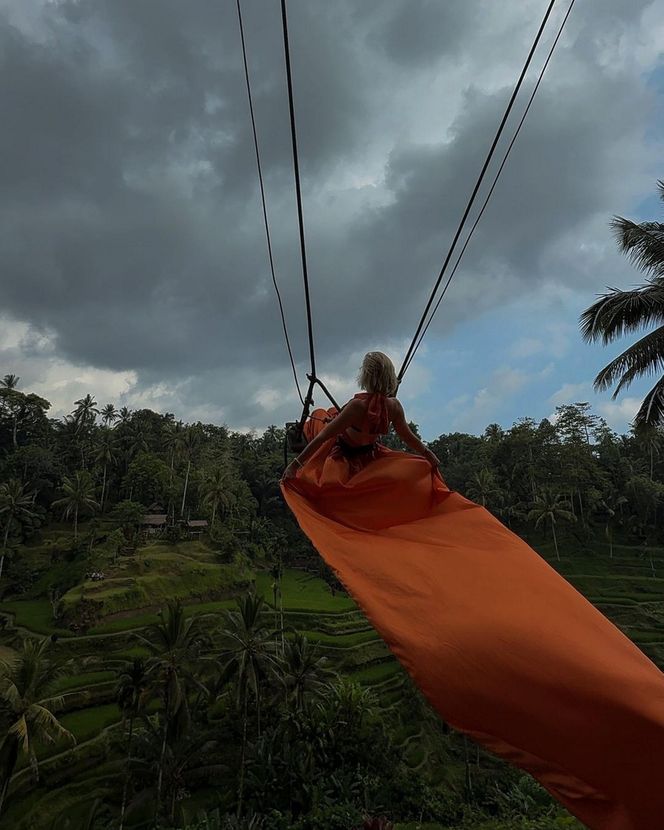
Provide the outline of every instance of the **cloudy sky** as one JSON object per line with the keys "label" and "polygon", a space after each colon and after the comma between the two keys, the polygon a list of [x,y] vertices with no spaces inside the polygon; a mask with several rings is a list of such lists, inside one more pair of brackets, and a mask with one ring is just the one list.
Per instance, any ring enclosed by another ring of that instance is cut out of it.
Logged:
{"label": "cloudy sky", "polygon": [[[143,407],[246,429],[294,418],[297,406],[268,266],[234,0],[0,0],[0,371],[21,375],[21,386],[51,399],[56,415],[70,410],[73,401],[89,391],[101,403]],[[592,393],[591,379],[618,349],[586,346],[578,335],[578,315],[607,286],[630,287],[642,277],[617,251],[608,223],[612,215],[661,219],[661,206],[654,196],[664,144],[664,4],[655,0],[578,0],[533,108],[487,211],[401,391],[425,438],[456,430],[480,433],[490,421],[508,426],[520,416],[548,417],[557,404],[588,399],[616,430],[625,430],[648,383],[636,385],[617,401]],[[352,393],[357,363],[366,349],[383,348],[399,361],[411,336],[546,5],[544,0],[288,0],[309,264],[319,371],[340,399]],[[277,269],[301,377],[308,368],[279,5],[278,0],[242,0]],[[568,0],[560,0],[532,73],[538,71]]]}

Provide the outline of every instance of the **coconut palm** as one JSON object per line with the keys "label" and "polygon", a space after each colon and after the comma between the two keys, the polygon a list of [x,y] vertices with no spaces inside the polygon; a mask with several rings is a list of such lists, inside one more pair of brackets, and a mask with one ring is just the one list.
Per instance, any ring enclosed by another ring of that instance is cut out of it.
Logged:
{"label": "coconut palm", "polygon": [[7,405],[11,413],[12,421],[12,437],[14,449],[18,447],[17,435],[18,421],[20,406],[20,400],[22,396],[17,390],[18,385],[20,378],[13,374],[6,374],[0,381],[0,389],[6,390],[2,397],[7,400]]}
{"label": "coconut palm", "polygon": [[91,395],[88,394],[83,398],[74,402],[75,408],[72,414],[77,426],[78,431],[94,424],[96,417],[99,413],[97,403]]}
{"label": "coconut palm", "polygon": [[184,432],[182,440],[182,453],[187,463],[182,499],[180,517],[184,516],[187,492],[189,483],[192,461],[201,441],[201,433],[198,427],[195,426],[187,428]]}
{"label": "coconut palm", "polygon": [[241,755],[239,771],[237,815],[241,816],[243,807],[245,766],[248,724],[248,702],[251,691],[256,699],[258,728],[260,732],[260,716],[261,684],[268,672],[275,669],[277,665],[274,652],[274,643],[277,633],[270,629],[268,616],[263,598],[248,593],[237,600],[237,610],[226,612],[224,624],[221,629],[222,641],[222,649],[219,657],[223,679],[234,678],[236,686],[236,704],[242,718],[242,732]]}
{"label": "coconut palm", "polygon": [[13,374],[6,374],[0,381],[0,386],[9,389],[16,389],[21,378]]}
{"label": "coconut palm", "polygon": [[528,517],[529,521],[534,521],[536,528],[542,523],[549,523],[551,526],[555,550],[559,561],[560,557],[555,529],[557,521],[559,519],[571,522],[576,520],[570,509],[571,506],[569,502],[564,500],[561,494],[554,493],[548,490],[545,490],[535,498],[533,506],[529,512]]}
{"label": "coconut palm", "polygon": [[[182,807],[178,816],[178,805],[182,797],[182,793],[202,786],[213,787],[218,790],[228,777],[228,768],[221,761],[222,755],[215,737],[210,737],[209,730],[194,730],[181,736],[167,744],[163,764],[162,799],[169,826],[183,827],[182,821],[186,814]],[[161,756],[161,736],[159,726],[153,718],[145,718],[143,729],[138,737],[135,756],[132,760],[132,775],[137,781],[140,791],[131,806],[137,806],[156,797],[154,778],[155,759]],[[196,823],[197,830],[202,830],[206,825]]]}
{"label": "coconut palm", "polygon": [[132,413],[125,405],[118,412],[118,420],[120,425],[124,425],[128,424],[131,419]]}
{"label": "coconut palm", "polygon": [[617,513],[628,500],[625,496],[619,496],[614,493],[603,498],[600,503],[600,507],[606,513],[605,530],[605,536],[609,545],[609,556],[613,559],[613,547],[614,529],[613,525]]}
{"label": "coconut palm", "polygon": [[103,470],[102,485],[100,500],[100,509],[103,513],[106,492],[107,474],[108,467],[113,465],[117,462],[118,449],[118,445],[111,431],[104,433],[95,456],[95,461],[102,466]]}
{"label": "coconut palm", "polygon": [[78,538],[78,519],[81,512],[93,512],[99,509],[99,504],[95,499],[95,489],[93,480],[87,471],[77,471],[72,479],[64,476],[62,490],[65,496],[53,502],[53,507],[63,509],[63,517],[68,518],[73,515],[74,521],[74,540]]}
{"label": "coconut palm", "polygon": [[485,467],[475,474],[468,484],[466,489],[469,498],[479,503],[484,507],[490,502],[499,500],[502,492],[496,483],[493,473],[489,469]]}
{"label": "coconut palm", "polygon": [[161,620],[150,627],[146,637],[138,636],[150,653],[148,669],[152,684],[163,701],[162,740],[156,788],[155,823],[160,813],[165,756],[168,742],[187,732],[190,723],[187,686],[201,688],[192,667],[204,642],[197,617],[185,618],[183,606],[178,602],[170,601],[165,614],[160,612]]}
{"label": "coconut palm", "polygon": [[221,468],[216,468],[212,474],[204,481],[202,489],[203,495],[202,503],[206,506],[212,506],[212,513],[210,527],[213,528],[216,520],[218,509],[229,505],[228,484],[228,475],[227,471]]}
{"label": "coconut palm", "polygon": [[662,444],[663,434],[662,429],[648,424],[645,424],[637,427],[633,430],[634,436],[639,446],[648,452],[649,459],[649,476],[651,481],[653,480],[654,468],[654,455],[659,456]]}
{"label": "coconut palm", "polygon": [[298,712],[303,708],[305,699],[308,694],[321,694],[334,674],[327,665],[327,658],[321,655],[316,647],[302,634],[298,632],[293,638],[286,641],[284,652],[279,668],[279,677],[285,689],[287,698],[295,707]]}
{"label": "coconut palm", "polygon": [[115,407],[112,403],[108,403],[102,408],[101,413],[101,417],[103,422],[107,427],[114,423],[120,417]]}
{"label": "coconut palm", "polygon": [[148,451],[149,446],[144,424],[140,419],[136,418],[127,427],[123,433],[122,440],[125,450],[125,456],[126,468],[128,469],[130,461],[136,458],[140,453]]}
{"label": "coconut palm", "polygon": [[[580,322],[583,337],[586,341],[607,344],[647,326],[657,326],[603,368],[594,381],[595,390],[605,391],[618,382],[612,395],[614,399],[638,377],[658,374],[664,361],[664,224],[657,222],[637,223],[617,216],[612,223],[620,247],[636,267],[647,275],[646,283],[632,290],[624,291],[615,288],[600,296],[599,300],[583,312]],[[664,376],[661,376],[642,402],[634,420],[635,426],[664,424]],[[664,201],[664,182],[660,181],[658,185],[660,196]]]}
{"label": "coconut palm", "polygon": [[2,810],[11,778],[20,752],[26,754],[36,780],[39,776],[36,748],[39,744],[50,743],[63,738],[75,743],[75,737],[61,725],[55,714],[63,705],[63,697],[50,695],[55,682],[63,671],[47,658],[47,651],[51,642],[50,637],[39,640],[27,639],[14,659],[0,663],[0,730],[4,735],[0,748],[0,815]]}
{"label": "coconut palm", "polygon": [[1,579],[7,549],[10,530],[13,523],[21,523],[29,521],[35,517],[34,506],[34,500],[35,494],[25,492],[25,487],[16,479],[12,479],[0,485],[0,524],[4,524],[3,541],[0,553],[0,577]]}
{"label": "coconut palm", "polygon": [[126,809],[129,778],[129,767],[131,756],[135,720],[143,711],[149,695],[150,687],[146,664],[142,657],[135,657],[132,662],[126,664],[119,674],[116,689],[116,697],[124,719],[128,721],[129,725],[127,743],[127,750],[120,819],[119,830],[123,830]]}

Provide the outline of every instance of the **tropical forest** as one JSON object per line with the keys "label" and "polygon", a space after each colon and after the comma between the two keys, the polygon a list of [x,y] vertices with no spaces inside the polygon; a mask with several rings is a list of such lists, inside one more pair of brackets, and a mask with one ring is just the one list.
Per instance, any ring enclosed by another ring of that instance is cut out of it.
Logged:
{"label": "tropical forest", "polygon": [[[491,754],[438,716],[297,526],[278,493],[284,462],[284,430],[273,426],[262,433],[236,433],[221,425],[179,422],[171,415],[98,403],[90,394],[75,402],[69,417],[50,418],[48,401],[21,386],[20,376],[6,373],[0,387],[1,671],[0,825],[9,828],[250,828],[302,830],[582,827],[533,778]],[[664,517],[664,463],[661,430],[650,425],[619,436],[582,401],[558,407],[552,419],[521,418],[507,430],[491,423],[482,435],[442,434],[428,445],[437,454],[446,483],[484,507],[531,544],[540,555],[660,666],[664,665],[664,568],[661,527]],[[393,433],[385,443],[401,448]]]}

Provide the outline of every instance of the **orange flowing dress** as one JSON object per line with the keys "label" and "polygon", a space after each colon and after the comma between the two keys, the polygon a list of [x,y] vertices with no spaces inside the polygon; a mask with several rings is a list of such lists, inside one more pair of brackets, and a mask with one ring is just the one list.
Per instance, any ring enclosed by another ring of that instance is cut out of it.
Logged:
{"label": "orange flowing dress", "polygon": [[[350,454],[334,438],[323,445],[294,478],[283,482],[282,492],[301,527],[444,721],[533,776],[562,804],[591,830],[663,830],[664,822],[664,675],[636,646],[539,555],[485,509],[451,490],[423,458],[382,447]],[[386,431],[386,398],[363,395],[369,399],[366,432]],[[305,426],[310,440],[336,410],[316,410]]]}

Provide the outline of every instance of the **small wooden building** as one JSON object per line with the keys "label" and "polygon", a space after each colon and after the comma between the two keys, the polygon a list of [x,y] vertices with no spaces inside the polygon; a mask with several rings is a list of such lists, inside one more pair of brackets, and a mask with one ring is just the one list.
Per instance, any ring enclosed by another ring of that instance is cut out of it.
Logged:
{"label": "small wooden building", "polygon": [[208,521],[204,519],[191,519],[186,522],[186,527],[188,534],[191,538],[196,538],[200,537],[202,533],[207,532],[208,526]]}
{"label": "small wooden building", "polygon": [[167,514],[163,513],[151,513],[143,516],[142,523],[142,530],[149,535],[155,535],[161,533],[166,529],[167,523]]}

